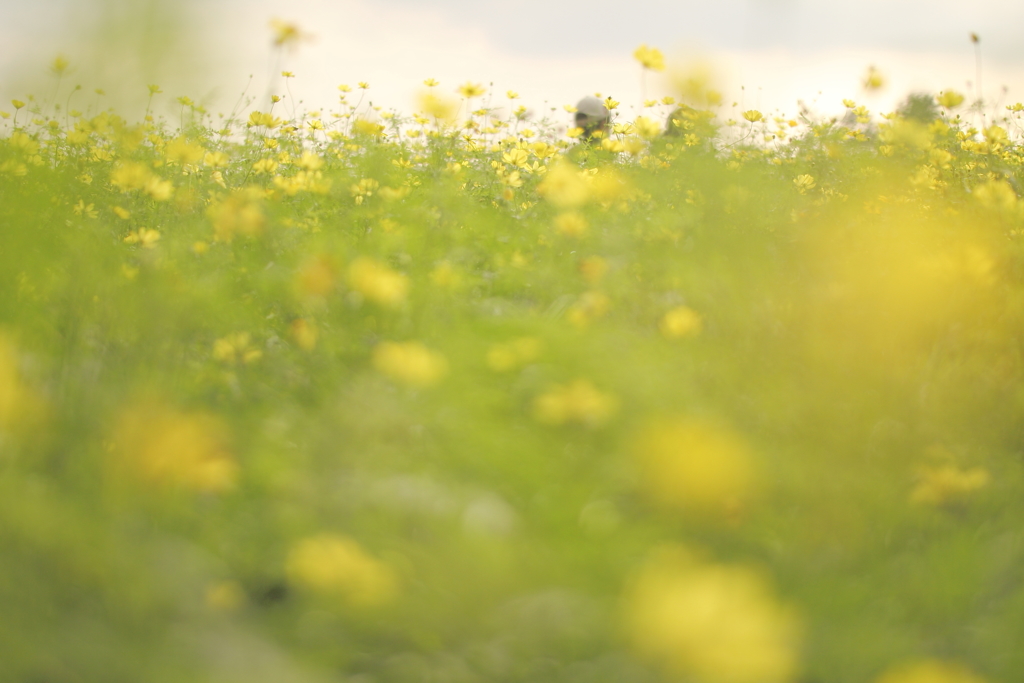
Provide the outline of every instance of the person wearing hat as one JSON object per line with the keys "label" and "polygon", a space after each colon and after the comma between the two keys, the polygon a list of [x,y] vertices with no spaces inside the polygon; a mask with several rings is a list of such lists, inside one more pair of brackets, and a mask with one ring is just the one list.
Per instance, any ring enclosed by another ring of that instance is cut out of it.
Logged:
{"label": "person wearing hat", "polygon": [[576,106],[575,121],[575,126],[583,131],[580,136],[580,140],[588,143],[607,134],[607,130],[611,116],[609,110],[600,99],[594,96],[587,96],[580,100]]}

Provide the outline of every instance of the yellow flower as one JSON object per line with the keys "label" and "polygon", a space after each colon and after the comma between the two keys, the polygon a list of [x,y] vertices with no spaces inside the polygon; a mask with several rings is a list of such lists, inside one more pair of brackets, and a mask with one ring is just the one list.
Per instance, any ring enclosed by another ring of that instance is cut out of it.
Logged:
{"label": "yellow flower", "polygon": [[502,344],[492,345],[488,351],[486,357],[487,364],[494,372],[506,372],[523,367],[533,362],[539,355],[542,348],[541,340],[531,337],[524,337]]}
{"label": "yellow flower", "polygon": [[18,366],[18,355],[16,347],[6,335],[0,332],[0,430],[12,427],[16,422],[24,403],[25,389]]}
{"label": "yellow flower", "polygon": [[934,660],[925,660],[892,668],[878,678],[876,683],[985,683],[985,679],[974,674],[968,669],[957,663]]}
{"label": "yellow flower", "polygon": [[922,467],[919,473],[920,480],[910,495],[911,502],[933,505],[941,505],[961,501],[988,485],[990,478],[989,472],[984,468],[962,469],[950,464],[940,466]]}
{"label": "yellow flower", "polygon": [[227,364],[233,364],[240,363],[249,364],[258,360],[262,357],[262,351],[250,346],[251,336],[247,333],[241,332],[231,334],[216,340],[213,345],[212,354],[213,358]]}
{"label": "yellow flower", "polygon": [[337,280],[336,267],[332,260],[326,256],[317,256],[306,261],[298,271],[295,281],[295,287],[299,294],[308,297],[325,297],[333,291]]}
{"label": "yellow flower", "polygon": [[202,146],[189,142],[185,137],[178,137],[168,143],[164,149],[166,160],[182,165],[199,163],[207,152]]}
{"label": "yellow flower", "polygon": [[149,249],[155,248],[156,244],[161,238],[159,231],[142,227],[137,230],[130,232],[122,241],[127,244],[139,244],[141,247]]}
{"label": "yellow flower", "polygon": [[760,111],[756,110],[748,110],[742,113],[742,117],[749,122],[753,123],[763,120],[763,115]]}
{"label": "yellow flower", "polygon": [[257,111],[252,111],[246,124],[250,127],[265,127],[269,129],[273,129],[278,127],[284,122],[280,119],[275,117],[270,113],[265,113]]}
{"label": "yellow flower", "polygon": [[625,591],[623,602],[624,626],[633,650],[646,659],[661,666],[671,677],[710,683],[788,683],[796,675],[801,628],[799,620],[793,609],[779,603],[770,586],[760,574],[746,567],[717,564],[700,560],[685,549],[671,546],[655,552],[641,567]]}
{"label": "yellow flower", "polygon": [[665,68],[664,57],[661,51],[656,48],[651,48],[644,44],[634,51],[633,55],[641,64],[644,68],[656,71],[663,71]]}
{"label": "yellow flower", "polygon": [[51,72],[58,76],[62,76],[67,70],[69,66],[69,60],[62,55],[58,55],[51,64],[50,68]]}
{"label": "yellow flower", "polygon": [[397,575],[389,565],[366,552],[358,543],[347,537],[331,534],[321,534],[302,539],[291,548],[287,557],[285,569],[289,581],[299,587],[324,596],[338,596],[351,605],[369,607],[384,604],[394,599],[398,586]]}
{"label": "yellow flower", "polygon": [[692,309],[686,306],[679,306],[668,311],[662,318],[659,325],[660,333],[668,339],[676,339],[698,335],[702,330],[702,320],[700,315]]}
{"label": "yellow flower", "polygon": [[585,234],[589,226],[587,219],[581,213],[574,211],[567,211],[561,213],[556,216],[554,221],[557,232],[566,236],[578,238]]}
{"label": "yellow flower", "polygon": [[213,225],[215,241],[230,242],[237,236],[255,236],[262,232],[266,222],[262,202],[261,191],[257,188],[247,188],[234,191],[227,197],[213,201],[205,213]]}
{"label": "yellow flower", "polygon": [[571,164],[563,161],[552,165],[537,189],[538,193],[558,208],[576,208],[585,204],[590,199],[590,188],[578,169]]}
{"label": "yellow flower", "polygon": [[292,339],[299,348],[305,351],[312,351],[316,346],[319,337],[319,333],[315,324],[307,319],[297,318],[290,323],[289,328],[289,334]]}
{"label": "yellow flower", "polygon": [[361,257],[351,263],[348,270],[348,283],[350,287],[368,300],[381,306],[394,308],[403,303],[407,297],[409,286],[409,282],[407,277],[384,264],[371,258]]}
{"label": "yellow flower", "polygon": [[960,105],[965,99],[961,93],[951,90],[946,90],[948,91],[941,92],[936,99],[940,106],[947,109],[952,109]]}
{"label": "yellow flower", "polygon": [[439,83],[436,79],[428,78],[423,81],[423,84],[428,87],[436,87]]}
{"label": "yellow flower", "polygon": [[662,132],[662,127],[660,123],[649,118],[641,116],[635,120],[634,125],[637,135],[648,140],[652,140],[658,137]]}
{"label": "yellow flower", "polygon": [[279,47],[288,45],[293,46],[306,37],[296,24],[283,21],[275,18],[270,21],[270,27],[273,33],[273,44]]}
{"label": "yellow flower", "polygon": [[110,177],[111,184],[124,192],[135,190],[142,189],[153,176],[152,172],[149,168],[142,164],[133,162],[125,162],[117,164],[111,172]]}
{"label": "yellow flower", "polygon": [[131,406],[120,415],[113,434],[112,468],[115,474],[124,473],[145,483],[161,487],[190,489],[195,491],[217,493],[232,489],[237,481],[238,467],[226,446],[228,430],[220,419],[204,413],[184,413],[156,403]]}
{"label": "yellow flower", "polygon": [[868,91],[881,89],[885,84],[885,80],[881,73],[874,66],[870,66],[863,82],[863,87]]}
{"label": "yellow flower", "polygon": [[423,93],[418,97],[417,104],[419,111],[440,121],[447,122],[453,122],[459,107],[458,102],[451,98],[442,96],[432,91],[428,91]]}
{"label": "yellow flower", "polygon": [[415,341],[405,342],[389,342],[385,341],[378,344],[374,349],[372,359],[373,366],[380,372],[396,382],[417,388],[424,388],[437,384],[448,372],[448,363],[444,356]]}
{"label": "yellow flower", "polygon": [[805,194],[816,186],[816,182],[812,175],[803,174],[796,177],[793,182],[800,194]]}
{"label": "yellow flower", "polygon": [[738,436],[716,425],[697,419],[676,418],[651,421],[642,427],[632,441],[632,454],[640,469],[644,488],[659,505],[684,511],[717,515],[731,513],[742,507],[752,495],[755,487],[754,461],[749,448]]}
{"label": "yellow flower", "polygon": [[561,425],[569,423],[576,423],[595,428],[605,423],[617,412],[619,404],[618,399],[613,395],[599,391],[590,381],[578,379],[564,385],[554,385],[544,393],[536,397],[532,407],[533,417],[539,422],[550,425]]}
{"label": "yellow flower", "polygon": [[483,95],[486,91],[481,84],[476,84],[468,82],[458,87],[457,92],[465,98],[471,98]]}
{"label": "yellow flower", "polygon": [[589,291],[582,294],[574,304],[566,311],[566,319],[575,326],[582,328],[603,317],[610,307],[611,302],[607,295],[598,291]]}

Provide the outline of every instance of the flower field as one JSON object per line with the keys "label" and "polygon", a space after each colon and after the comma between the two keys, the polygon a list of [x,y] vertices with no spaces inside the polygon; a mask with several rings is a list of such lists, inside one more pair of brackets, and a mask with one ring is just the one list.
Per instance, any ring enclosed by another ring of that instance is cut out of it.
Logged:
{"label": "flower field", "polygon": [[[17,683],[327,683],[515,681],[573,683],[963,683],[1014,681],[1024,663],[1024,280],[1021,103],[994,112],[951,91],[920,96],[898,112],[874,112],[851,100],[839,119],[734,110],[700,79],[682,80],[676,97],[643,103],[632,117],[607,98],[614,125],[592,141],[557,118],[537,120],[509,94],[427,81],[412,115],[364,107],[363,85],[342,88],[334,111],[295,111],[286,97],[218,116],[182,96],[168,117],[152,113],[173,98],[151,85],[153,108],[138,122],[99,107],[75,111],[68,82],[40,84],[47,97],[4,104],[0,143],[0,679]],[[660,52],[645,47],[636,54],[646,69],[662,68]]]}

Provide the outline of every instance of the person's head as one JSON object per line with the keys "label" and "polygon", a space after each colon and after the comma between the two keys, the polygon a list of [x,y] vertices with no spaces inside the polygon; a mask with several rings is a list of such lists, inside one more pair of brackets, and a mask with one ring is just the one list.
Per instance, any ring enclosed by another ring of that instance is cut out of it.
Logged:
{"label": "person's head", "polygon": [[580,100],[576,106],[575,125],[583,131],[580,139],[588,141],[598,137],[597,133],[606,134],[611,117],[610,112],[601,100],[593,96],[587,96]]}

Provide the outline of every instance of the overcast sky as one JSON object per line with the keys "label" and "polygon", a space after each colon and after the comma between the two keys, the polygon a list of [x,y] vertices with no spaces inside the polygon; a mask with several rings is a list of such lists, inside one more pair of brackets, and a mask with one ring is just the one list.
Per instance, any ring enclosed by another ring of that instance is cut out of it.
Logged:
{"label": "overcast sky", "polygon": [[[824,113],[839,111],[843,97],[861,99],[874,108],[889,109],[910,90],[966,89],[976,78],[971,32],[981,35],[985,96],[990,102],[1024,100],[1024,50],[1017,34],[1024,25],[1024,1],[978,0],[970,5],[949,0],[923,2],[806,0],[648,0],[625,5],[604,0],[566,3],[549,0],[519,0],[513,4],[471,0],[115,0],[0,0],[0,106],[29,92],[44,98],[48,85],[45,65],[59,52],[69,57],[77,70],[69,76],[88,90],[100,86],[116,95],[143,97],[146,82],[163,85],[168,100],[182,93],[228,111],[253,74],[249,91],[257,108],[269,90],[286,94],[279,70],[295,71],[291,92],[307,106],[328,108],[336,101],[338,84],[369,80],[374,103],[408,112],[423,78],[434,77],[450,90],[466,80],[493,85],[498,94],[514,88],[534,110],[571,103],[592,91],[612,95],[623,102],[624,116],[642,101],[640,69],[630,54],[642,42],[662,49],[670,61],[683,63],[698,57],[712,64],[730,104],[794,113],[798,98]],[[276,62],[271,53],[269,21],[273,18],[294,22],[312,37]],[[858,84],[870,64],[888,76],[889,88],[869,97]],[[645,85],[647,97],[671,93],[670,85],[651,78]]]}

